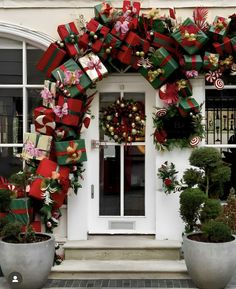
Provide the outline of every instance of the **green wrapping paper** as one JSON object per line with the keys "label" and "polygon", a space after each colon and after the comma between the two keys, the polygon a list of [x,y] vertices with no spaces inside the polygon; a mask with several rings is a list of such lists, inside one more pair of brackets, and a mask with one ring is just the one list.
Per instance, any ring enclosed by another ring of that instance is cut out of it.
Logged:
{"label": "green wrapping paper", "polygon": [[186,99],[181,99],[181,101],[179,103],[179,108],[178,106],[179,111],[182,116],[187,116],[188,113],[192,111],[197,113],[198,111],[199,113],[199,105],[195,99],[193,98],[184,98]]}
{"label": "green wrapping paper", "polygon": [[210,26],[209,32],[212,36],[215,41],[222,41],[223,39],[226,35],[229,27],[229,22],[230,24],[231,19],[227,19],[223,17],[216,16],[214,20],[213,25]]}
{"label": "green wrapping paper", "polygon": [[192,86],[189,80],[186,79],[182,79],[176,82],[177,85],[178,95],[180,97],[186,98],[192,96]]}
{"label": "green wrapping paper", "polygon": [[[86,74],[86,73],[82,71],[78,65],[73,59],[69,59],[69,60],[65,62],[65,63],[54,70],[52,72],[53,77],[59,81],[62,86],[60,87],[59,85],[59,87],[65,96],[73,98],[74,97],[79,96],[85,93],[85,92],[92,84],[91,80],[89,78]],[[69,84],[65,83],[66,77],[64,73],[69,72],[71,76],[69,80]],[[77,81],[74,80],[76,79]]]}
{"label": "green wrapping paper", "polygon": [[203,63],[203,61],[201,55],[183,55],[183,60],[184,60],[183,64],[183,68],[186,70],[193,70],[200,71],[202,67]]}
{"label": "green wrapping paper", "polygon": [[57,159],[57,163],[60,165],[64,165],[75,164],[81,162],[87,161],[87,157],[85,145],[85,141],[82,139],[78,140],[75,140],[59,142],[55,142],[55,146]]}
{"label": "green wrapping paper", "polygon": [[20,198],[18,199],[12,199],[11,202],[10,206],[11,210],[12,213],[9,213],[6,218],[11,222],[16,221],[18,221],[24,225],[26,225],[28,221],[27,213],[26,208],[26,203],[29,210],[29,221],[32,221],[33,211],[33,209],[31,205],[31,201],[30,198]]}
{"label": "green wrapping paper", "polygon": [[218,69],[219,63],[219,54],[209,53],[211,52],[205,52],[203,65],[203,69],[208,71],[209,70],[214,71]]}
{"label": "green wrapping paper", "polygon": [[[165,48],[161,48],[157,49],[153,55],[151,56],[150,61],[152,63],[152,67],[151,68],[145,67],[144,66],[139,69],[139,71],[150,83],[155,89],[159,88],[162,84],[162,83],[166,81],[169,76],[178,68],[178,64],[177,63]],[[157,73],[154,72],[157,71]]]}
{"label": "green wrapping paper", "polygon": [[116,56],[118,52],[118,48],[120,47],[122,43],[119,39],[112,35],[113,34],[108,33],[105,39],[104,39],[102,48],[97,54],[98,57],[104,60],[108,58],[112,55],[112,58]]}
{"label": "green wrapping paper", "polygon": [[[201,49],[208,40],[208,38],[204,32],[202,32],[190,18],[187,18],[178,29],[175,30],[171,35],[184,49],[187,52],[191,55],[195,54],[195,53]],[[191,34],[193,35],[191,37],[190,33]]]}
{"label": "green wrapping paper", "polygon": [[114,10],[115,12],[114,8],[112,8],[110,1],[104,1],[104,2],[95,6],[94,5],[95,19],[99,21],[100,21],[104,24],[106,24],[110,23],[113,20]]}

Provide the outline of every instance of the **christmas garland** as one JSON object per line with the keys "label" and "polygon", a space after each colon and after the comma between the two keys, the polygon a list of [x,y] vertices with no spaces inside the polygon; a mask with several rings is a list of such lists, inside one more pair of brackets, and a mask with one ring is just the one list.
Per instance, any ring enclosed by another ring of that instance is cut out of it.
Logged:
{"label": "christmas garland", "polygon": [[157,176],[162,179],[162,183],[163,185],[164,191],[166,194],[170,194],[173,192],[175,193],[179,188],[179,182],[177,181],[177,177],[178,171],[176,171],[175,166],[171,161],[170,165],[167,160],[166,162],[164,162],[158,170]]}
{"label": "christmas garland", "polygon": [[112,139],[116,142],[121,143],[128,143],[128,142],[144,140],[145,132],[145,121],[144,106],[142,102],[136,102],[131,99],[117,99],[115,103],[103,109],[102,114],[100,118],[100,123],[105,135]]}
{"label": "christmas garland", "polygon": [[190,111],[186,113],[184,117],[182,116],[179,108],[175,106],[170,106],[167,108],[156,108],[157,111],[154,115],[153,119],[155,131],[154,132],[154,142],[157,149],[162,151],[166,150],[170,150],[176,147],[182,148],[187,147],[194,147],[198,145],[202,138],[204,134],[204,128],[202,124],[202,116],[200,112],[196,112]]}

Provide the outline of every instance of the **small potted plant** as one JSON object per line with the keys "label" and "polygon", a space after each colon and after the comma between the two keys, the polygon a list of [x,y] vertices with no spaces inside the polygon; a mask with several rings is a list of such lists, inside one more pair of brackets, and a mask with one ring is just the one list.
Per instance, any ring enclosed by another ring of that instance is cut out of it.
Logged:
{"label": "small potted plant", "polygon": [[[0,189],[0,245],[0,263],[3,274],[12,288],[16,288],[16,282],[19,289],[41,289],[46,282],[52,266],[53,265],[55,250],[55,241],[53,235],[45,233],[35,233],[30,225],[31,215],[31,209],[30,200],[27,195],[28,187],[32,177],[32,175],[27,172],[22,171],[15,174],[11,179],[11,185],[7,185]],[[14,194],[19,186],[23,194],[22,198],[15,198]]]}
{"label": "small potted plant", "polygon": [[190,164],[196,168],[190,168],[185,171],[183,177],[183,190],[180,195],[180,215],[185,224],[185,233],[183,237],[183,245],[184,257],[189,274],[199,289],[220,289],[224,288],[230,280],[236,269],[236,241],[232,230],[225,221],[224,214],[224,210],[218,197],[223,190],[224,183],[228,181],[230,177],[230,168],[222,162],[220,152],[214,148],[201,147],[193,150],[190,156]]}

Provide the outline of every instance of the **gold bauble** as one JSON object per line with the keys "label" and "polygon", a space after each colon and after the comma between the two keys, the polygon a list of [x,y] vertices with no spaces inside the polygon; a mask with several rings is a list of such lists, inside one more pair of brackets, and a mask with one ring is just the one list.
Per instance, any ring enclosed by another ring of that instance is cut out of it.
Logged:
{"label": "gold bauble", "polygon": [[140,52],[138,51],[137,50],[135,54],[137,55],[135,56],[140,56]]}
{"label": "gold bauble", "polygon": [[111,52],[111,51],[108,47],[105,52],[108,54],[112,53]]}
{"label": "gold bauble", "polygon": [[132,132],[132,136],[133,135],[137,134],[137,130],[136,129],[132,129],[131,134]]}
{"label": "gold bauble", "polygon": [[126,106],[124,105],[126,104],[122,103],[119,105],[123,108]]}
{"label": "gold bauble", "polygon": [[130,143],[132,141],[132,137],[130,136],[129,135],[127,139]]}
{"label": "gold bauble", "polygon": [[111,126],[108,124],[106,124],[106,128],[109,128]]}
{"label": "gold bauble", "polygon": [[98,36],[95,34],[93,37],[94,39],[98,39]]}
{"label": "gold bauble", "polygon": [[105,118],[109,121],[112,120],[112,116],[110,115],[109,115]]}
{"label": "gold bauble", "polygon": [[112,126],[110,126],[109,129],[110,132],[113,132],[114,131],[114,127]]}
{"label": "gold bauble", "polygon": [[118,135],[114,135],[114,139],[117,140],[118,139]]}
{"label": "gold bauble", "polygon": [[134,128],[136,125],[137,124],[133,123],[130,125]]}
{"label": "gold bauble", "polygon": [[138,114],[135,118],[136,121],[140,121],[140,116]]}
{"label": "gold bauble", "polygon": [[122,136],[125,137],[126,137],[126,132],[123,132]]}
{"label": "gold bauble", "polygon": [[142,50],[139,55],[140,57],[144,57],[145,54]]}
{"label": "gold bauble", "polygon": [[137,106],[133,106],[132,109],[135,113],[138,109]]}
{"label": "gold bauble", "polygon": [[129,118],[132,118],[133,115],[131,114],[129,114]]}

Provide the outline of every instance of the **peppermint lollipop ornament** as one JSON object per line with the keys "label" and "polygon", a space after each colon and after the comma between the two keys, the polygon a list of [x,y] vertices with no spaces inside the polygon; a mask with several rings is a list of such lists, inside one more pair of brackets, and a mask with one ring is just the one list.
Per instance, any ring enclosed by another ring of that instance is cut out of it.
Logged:
{"label": "peppermint lollipop ornament", "polygon": [[49,136],[53,135],[54,131],[56,127],[56,124],[53,118],[47,115],[39,115],[35,120],[35,127],[36,131],[42,134],[49,135]]}
{"label": "peppermint lollipop ornament", "polygon": [[215,80],[214,85],[217,90],[223,90],[224,88],[224,81],[220,78],[219,78]]}

